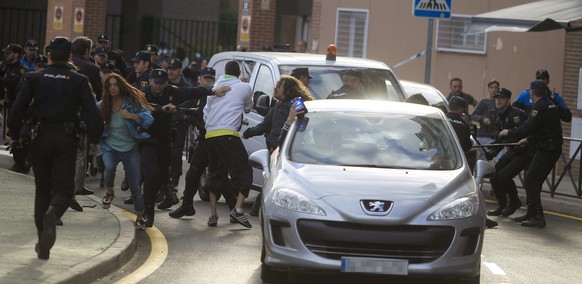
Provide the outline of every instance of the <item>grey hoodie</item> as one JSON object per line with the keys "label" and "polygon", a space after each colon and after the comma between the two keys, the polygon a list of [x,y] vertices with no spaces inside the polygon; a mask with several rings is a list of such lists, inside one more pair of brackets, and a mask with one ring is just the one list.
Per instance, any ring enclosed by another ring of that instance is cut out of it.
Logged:
{"label": "grey hoodie", "polygon": [[231,90],[221,97],[212,96],[208,98],[206,106],[204,108],[204,119],[207,132],[222,129],[237,131],[240,127],[242,122],[242,112],[249,113],[253,105],[252,96],[252,89],[250,84],[239,81],[241,80],[228,75],[226,79],[223,74],[215,83],[213,90],[227,85]]}

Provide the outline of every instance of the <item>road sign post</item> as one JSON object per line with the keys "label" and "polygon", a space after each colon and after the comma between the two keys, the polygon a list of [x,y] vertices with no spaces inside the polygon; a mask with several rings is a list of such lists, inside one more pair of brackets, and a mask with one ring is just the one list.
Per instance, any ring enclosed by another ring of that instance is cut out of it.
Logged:
{"label": "road sign post", "polygon": [[432,54],[433,37],[434,23],[434,18],[443,19],[449,19],[451,16],[451,0],[413,0],[413,15],[417,17],[424,17],[429,18],[427,32],[427,44],[425,52],[426,56],[424,80],[425,85],[430,83],[430,77]]}

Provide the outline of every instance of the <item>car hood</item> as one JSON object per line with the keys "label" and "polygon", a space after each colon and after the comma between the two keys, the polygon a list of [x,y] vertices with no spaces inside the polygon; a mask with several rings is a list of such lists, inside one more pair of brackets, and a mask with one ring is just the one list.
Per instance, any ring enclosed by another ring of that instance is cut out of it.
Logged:
{"label": "car hood", "polygon": [[284,183],[291,182],[310,199],[320,200],[329,206],[344,214],[357,216],[363,213],[360,203],[361,200],[377,200],[392,201],[394,205],[390,216],[397,218],[410,218],[425,210],[444,205],[456,199],[476,191],[475,182],[469,171],[465,169],[446,171],[413,170],[360,167],[352,167],[296,164],[290,163],[286,170],[285,179],[290,179]]}

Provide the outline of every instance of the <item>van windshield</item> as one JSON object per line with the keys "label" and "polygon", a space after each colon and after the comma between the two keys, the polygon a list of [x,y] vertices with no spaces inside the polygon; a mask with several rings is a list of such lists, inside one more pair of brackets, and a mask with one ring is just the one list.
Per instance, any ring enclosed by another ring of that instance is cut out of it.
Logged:
{"label": "van windshield", "polygon": [[[395,101],[403,101],[405,97],[404,93],[397,81],[394,75],[390,70],[376,69],[358,68],[335,66],[307,66],[309,69],[309,74],[314,78],[310,80],[309,88],[313,96],[317,99],[324,99],[334,91],[339,90],[342,86],[342,76],[349,70],[355,70],[361,72],[361,76],[362,84],[361,91],[367,99]],[[285,75],[291,74],[292,70],[299,67],[307,67],[305,66],[280,65],[279,68],[280,74]]]}

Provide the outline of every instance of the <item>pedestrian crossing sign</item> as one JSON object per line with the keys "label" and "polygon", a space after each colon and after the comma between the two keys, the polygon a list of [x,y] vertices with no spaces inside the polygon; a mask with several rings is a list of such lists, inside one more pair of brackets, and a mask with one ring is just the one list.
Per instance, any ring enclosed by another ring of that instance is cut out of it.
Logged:
{"label": "pedestrian crossing sign", "polygon": [[449,19],[451,16],[451,0],[413,0],[413,15],[417,17],[423,17],[443,19]]}

